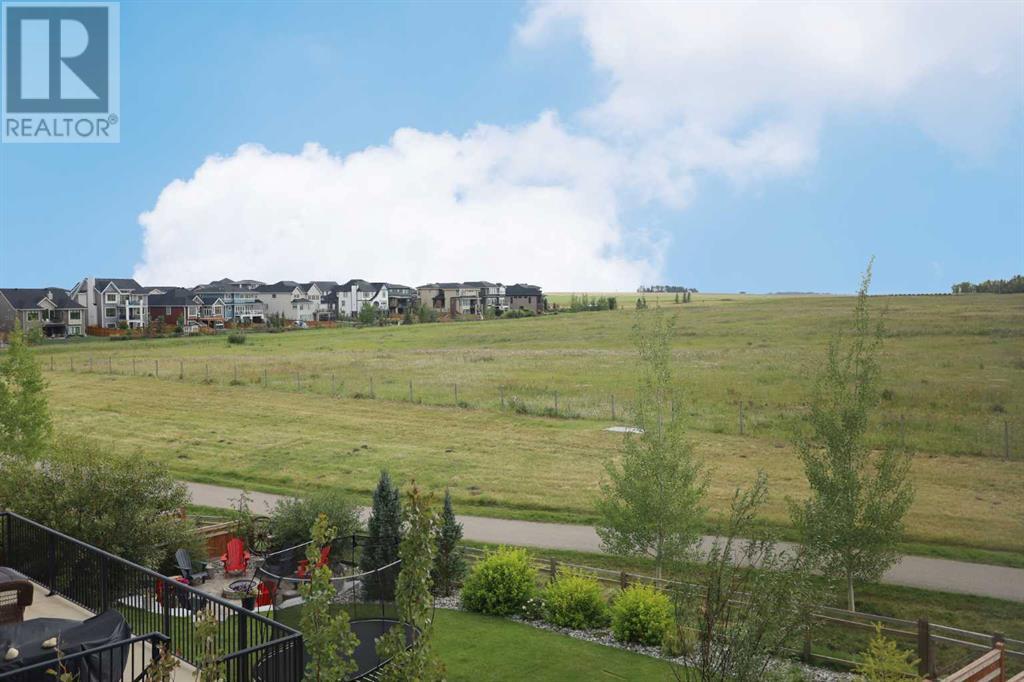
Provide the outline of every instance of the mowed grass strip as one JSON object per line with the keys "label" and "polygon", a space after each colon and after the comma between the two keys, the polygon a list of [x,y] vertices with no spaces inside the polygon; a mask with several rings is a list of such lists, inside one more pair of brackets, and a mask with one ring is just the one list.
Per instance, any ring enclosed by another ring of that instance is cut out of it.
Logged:
{"label": "mowed grass strip", "polygon": [[[412,480],[438,491],[448,486],[462,511],[504,516],[531,515],[590,521],[604,462],[618,452],[623,436],[604,431],[600,423],[584,420],[562,420],[489,411],[368,400],[334,399],[315,394],[273,391],[254,386],[199,385],[137,377],[58,373],[48,375],[51,405],[60,431],[109,439],[111,449],[140,452],[166,462],[184,479],[292,493],[323,486],[339,487],[368,498],[381,468],[388,468],[398,480]],[[931,454],[915,456],[912,473],[918,496],[907,518],[908,540],[1014,551],[1024,549],[1018,493],[1024,486],[1021,462]],[[696,432],[696,451],[711,467],[710,511],[713,521],[724,513],[735,486],[748,485],[762,468],[768,473],[772,497],[765,511],[768,522],[787,525],[786,497],[802,498],[807,485],[792,447],[760,439]]]}
{"label": "mowed grass strip", "polygon": [[435,611],[434,646],[436,652],[446,665],[448,679],[453,681],[492,682],[530,679],[537,682],[641,680],[675,680],[668,663],[634,653],[574,639],[567,636],[544,631],[531,626],[496,617],[440,609]]}
{"label": "mowed grass strip", "polygon": [[[562,415],[611,422],[612,395],[620,421],[632,398],[635,355],[630,338],[632,311],[625,310],[554,315],[535,318],[377,328],[304,330],[280,334],[251,334],[246,345],[228,345],[224,337],[111,342],[106,339],[40,346],[43,366],[62,372],[91,368],[94,373],[159,375],[161,380],[201,384],[260,384],[266,379],[272,391],[369,396],[392,401],[410,401],[424,404],[462,404],[495,412],[515,396],[530,413],[557,409]],[[901,439],[921,452],[1003,457],[1008,434],[1010,455],[1024,458],[1024,295],[970,295],[966,296],[876,297],[870,302],[877,313],[886,308],[888,334],[882,355],[884,400],[873,423],[871,438],[876,447]],[[699,295],[688,305],[673,304],[671,295],[661,295],[662,307],[680,315],[673,351],[677,378],[686,396],[686,408],[695,431],[739,435],[741,403],[745,436],[788,442],[805,409],[815,373],[831,333],[848,322],[855,301],[852,297]],[[632,305],[636,294],[620,294],[623,304]]]}

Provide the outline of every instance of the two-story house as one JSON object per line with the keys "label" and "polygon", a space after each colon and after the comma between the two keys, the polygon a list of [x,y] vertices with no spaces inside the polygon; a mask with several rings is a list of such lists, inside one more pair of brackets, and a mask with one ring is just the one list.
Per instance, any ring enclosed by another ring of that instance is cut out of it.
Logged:
{"label": "two-story house", "polygon": [[18,323],[24,332],[39,327],[46,338],[61,338],[83,335],[85,331],[86,317],[86,309],[74,299],[63,289],[56,287],[44,289],[0,288],[0,333],[10,333]]}
{"label": "two-story house", "polygon": [[486,281],[475,281],[471,282],[465,282],[463,286],[471,287],[479,289],[479,298],[482,311],[489,309],[493,310],[499,315],[504,311],[508,309],[508,301],[506,295],[506,287],[500,283],[493,283]]}
{"label": "two-story house", "polygon": [[417,290],[404,284],[388,283],[371,283],[380,290],[383,288],[387,292],[388,310],[389,315],[394,316],[403,316],[407,310],[411,310],[415,304],[417,299]]}
{"label": "two-story house", "polygon": [[450,283],[434,283],[417,287],[420,300],[437,310],[453,315],[476,315],[482,312],[480,297],[480,288],[472,286],[467,283]]}
{"label": "two-story house", "polygon": [[155,287],[150,290],[149,300],[150,318],[153,323],[162,319],[163,323],[169,327],[175,327],[179,326],[187,333],[192,333],[200,322],[201,310],[204,304],[202,297],[183,287]]}
{"label": "two-story house", "polygon": [[251,284],[235,282],[227,278],[204,285],[200,285],[192,289],[193,293],[204,297],[215,296],[222,300],[225,321],[241,324],[260,323],[264,322],[266,315],[264,304],[257,294],[258,285],[255,290]]}
{"label": "two-story house", "polygon": [[526,284],[514,284],[505,287],[505,292],[507,297],[509,309],[516,310],[525,310],[529,309],[538,314],[543,311],[543,294],[540,286]]}
{"label": "two-story house", "polygon": [[142,287],[135,279],[121,278],[99,278],[87,277],[75,285],[69,293],[70,297],[85,308],[87,312],[87,325],[108,328],[116,328],[124,326],[132,328],[141,328],[149,323],[148,305],[149,289]]}
{"label": "two-story house", "polygon": [[317,280],[300,285],[303,289],[307,298],[316,303],[316,307],[314,319],[318,321],[324,321],[331,320],[336,318],[336,306],[333,305],[333,297],[332,295],[339,286],[338,282],[327,280]]}
{"label": "two-story house", "polygon": [[338,319],[356,318],[364,306],[368,304],[376,310],[381,310],[385,312],[389,311],[389,285],[381,282],[373,283],[360,279],[352,279],[338,286],[336,290],[338,296],[337,305],[337,313]]}

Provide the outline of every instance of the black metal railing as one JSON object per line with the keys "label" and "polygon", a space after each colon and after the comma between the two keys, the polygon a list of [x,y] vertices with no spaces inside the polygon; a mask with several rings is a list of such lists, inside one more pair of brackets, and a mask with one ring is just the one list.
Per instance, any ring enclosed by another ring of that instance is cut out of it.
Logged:
{"label": "black metal railing", "polygon": [[94,613],[115,609],[122,615],[133,633],[155,633],[166,638],[168,651],[192,666],[198,663],[202,647],[195,634],[196,616],[203,610],[211,611],[217,623],[215,645],[221,661],[225,664],[227,679],[233,682],[248,682],[254,679],[252,672],[265,659],[273,659],[274,665],[260,667],[271,671],[261,682],[298,682],[302,677],[304,658],[302,636],[298,631],[215,596],[203,592],[11,512],[0,512],[0,564],[14,569],[61,597]]}
{"label": "black metal railing", "polygon": [[0,679],[11,682],[37,682],[41,680],[59,680],[62,673],[68,673],[77,682],[143,682],[151,678],[147,674],[154,655],[159,656],[160,646],[167,646],[168,638],[158,633],[144,635],[87,649],[83,651],[27,666],[0,675]]}

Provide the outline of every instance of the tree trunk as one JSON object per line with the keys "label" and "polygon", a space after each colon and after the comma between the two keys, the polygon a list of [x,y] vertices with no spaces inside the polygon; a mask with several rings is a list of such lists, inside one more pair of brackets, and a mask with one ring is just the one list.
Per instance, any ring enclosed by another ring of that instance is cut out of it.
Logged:
{"label": "tree trunk", "polygon": [[856,611],[853,581],[853,576],[852,572],[847,572],[847,579],[848,605],[848,610],[852,611]]}

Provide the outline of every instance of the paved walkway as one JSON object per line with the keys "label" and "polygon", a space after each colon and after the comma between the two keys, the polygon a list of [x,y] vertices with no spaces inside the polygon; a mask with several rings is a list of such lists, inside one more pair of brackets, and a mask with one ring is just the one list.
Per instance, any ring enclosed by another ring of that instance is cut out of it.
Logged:
{"label": "paved walkway", "polygon": [[[1020,569],[917,556],[905,556],[882,577],[883,583],[950,592],[985,596],[1024,603],[1024,569]],[[472,541],[507,544],[547,549],[561,549],[595,553],[601,553],[600,541],[593,527],[580,525],[536,522],[461,515],[457,518],[463,525],[465,538]],[[231,499],[238,497],[241,490],[197,483],[188,483],[194,504],[218,507],[228,506]],[[256,492],[251,494],[254,511],[261,511],[284,496]],[[713,541],[713,537],[705,536],[702,543],[706,547]]]}

